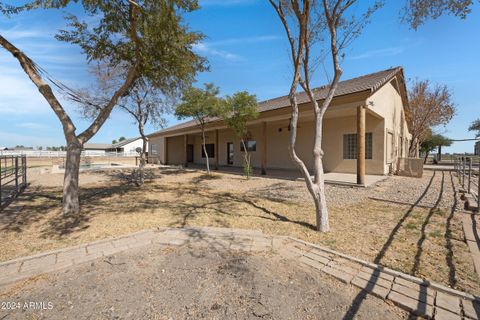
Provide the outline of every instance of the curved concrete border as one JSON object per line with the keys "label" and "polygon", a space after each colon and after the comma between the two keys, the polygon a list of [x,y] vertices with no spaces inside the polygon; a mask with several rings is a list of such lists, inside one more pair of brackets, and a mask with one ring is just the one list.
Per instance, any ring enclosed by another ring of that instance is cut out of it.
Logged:
{"label": "curved concrete border", "polygon": [[205,246],[214,250],[237,250],[246,252],[265,251],[273,251],[288,259],[293,259],[304,265],[332,276],[345,283],[353,285],[367,293],[392,302],[404,309],[416,315],[427,318],[444,319],[480,319],[480,297],[455,290],[436,283],[425,280],[356,258],[310,243],[292,237],[264,235],[260,230],[252,230],[217,228],[191,228],[160,228],[156,230],[148,230],[119,237],[52,251],[0,263],[0,287],[15,282],[62,269],[134,248],[143,247],[153,243],[168,246],[186,245]]}

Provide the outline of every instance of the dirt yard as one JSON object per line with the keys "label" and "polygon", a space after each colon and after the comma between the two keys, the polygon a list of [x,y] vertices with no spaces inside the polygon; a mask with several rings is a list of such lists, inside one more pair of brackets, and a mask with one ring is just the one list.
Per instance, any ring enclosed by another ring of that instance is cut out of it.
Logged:
{"label": "dirt yard", "polygon": [[[65,271],[42,276],[26,283],[21,283],[7,290],[0,290],[0,300],[20,303],[20,309],[0,310],[0,319],[26,319],[314,319],[341,319],[356,310],[352,305],[359,289],[341,283],[324,274],[307,269],[294,262],[275,255],[263,253],[251,254],[221,250],[217,251],[193,247],[165,248],[153,244],[148,250],[136,249],[69,269]],[[369,297],[361,302],[355,319],[407,319],[407,313],[377,298]],[[43,302],[48,310],[23,309],[24,302]]]}
{"label": "dirt yard", "polygon": [[30,186],[24,194],[0,214],[0,242],[7,244],[0,253],[2,261],[39,252],[162,226],[209,226],[259,229],[268,234],[288,235],[325,246],[357,257],[475,294],[480,294],[480,281],[475,272],[461,226],[455,193],[458,188],[454,177],[447,171],[426,171],[423,179],[392,177],[366,189],[350,187],[327,186],[327,194],[330,214],[331,232],[325,235],[314,231],[315,218],[313,204],[303,182],[255,177],[249,180],[238,175],[218,173],[209,176],[199,171],[154,168],[150,172],[150,178],[142,189],[126,182],[127,172],[112,170],[101,172],[86,172],[81,174],[82,196],[82,213],[77,217],[67,219],[59,215],[60,208],[62,175],[49,173],[46,169],[35,168],[29,171]]}

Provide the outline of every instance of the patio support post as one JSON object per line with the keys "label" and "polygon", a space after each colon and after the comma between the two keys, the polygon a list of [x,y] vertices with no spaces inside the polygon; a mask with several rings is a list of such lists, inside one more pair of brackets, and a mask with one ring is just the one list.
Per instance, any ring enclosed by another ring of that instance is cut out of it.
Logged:
{"label": "patio support post", "polygon": [[163,144],[164,150],[164,165],[168,165],[168,138],[166,137],[164,137],[164,146]]}
{"label": "patio support post", "polygon": [[219,170],[219,131],[217,128],[215,131],[215,170]]}
{"label": "patio support post", "polygon": [[187,152],[188,146],[188,136],[186,133],[184,136],[184,166],[187,167],[188,167],[188,150]]}
{"label": "patio support post", "polygon": [[366,107],[363,105],[357,107],[357,185],[365,185],[365,138],[366,116]]}
{"label": "patio support post", "polygon": [[261,173],[262,175],[266,175],[267,159],[267,124],[266,122],[262,122],[262,146],[261,165]]}

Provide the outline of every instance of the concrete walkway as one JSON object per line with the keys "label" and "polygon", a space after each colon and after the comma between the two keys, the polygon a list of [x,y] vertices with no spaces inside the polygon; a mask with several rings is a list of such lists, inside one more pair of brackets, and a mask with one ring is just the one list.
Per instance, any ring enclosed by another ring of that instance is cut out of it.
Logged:
{"label": "concrete walkway", "polygon": [[125,236],[53,251],[5,262],[0,264],[0,288],[18,281],[35,277],[45,273],[64,269],[135,248],[147,247],[153,244],[167,246],[197,246],[211,250],[227,250],[247,252],[273,252],[310,268],[314,272],[320,272],[361,289],[360,294],[356,297],[347,313],[346,318],[354,318],[359,307],[368,294],[390,301],[413,314],[426,318],[443,319],[478,319],[480,315],[480,298],[475,296],[361,260],[309,243],[291,237],[269,236],[255,230],[225,229],[219,228],[160,228],[156,230],[150,230]]}

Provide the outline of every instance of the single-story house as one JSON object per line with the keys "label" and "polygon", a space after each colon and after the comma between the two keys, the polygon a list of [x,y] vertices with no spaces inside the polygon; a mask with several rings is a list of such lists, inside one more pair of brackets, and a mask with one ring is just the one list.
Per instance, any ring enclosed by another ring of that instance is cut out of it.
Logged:
{"label": "single-story house", "polygon": [[83,149],[85,151],[97,152],[101,152],[105,153],[106,150],[112,146],[111,144],[97,143],[85,143]]}
{"label": "single-story house", "polygon": [[[114,144],[90,143],[86,143],[84,146],[84,151],[89,151],[92,153],[119,153],[132,154],[136,154],[136,150],[138,147],[143,148],[143,143],[141,137],[135,137],[137,138],[126,139]],[[147,151],[148,149],[148,142],[147,144]]]}
{"label": "single-story house", "polygon": [[[405,118],[405,107],[408,102],[404,75],[402,67],[396,67],[340,82],[330,106],[325,113],[323,127],[323,164],[326,172],[357,173],[357,181],[360,174],[385,175],[394,170],[398,159],[407,156],[408,146],[411,138]],[[297,169],[296,164],[291,159],[288,152],[289,124],[292,110],[287,95],[258,103],[259,117],[248,124],[249,131],[247,147],[251,155],[252,166],[261,169],[263,174],[270,169]],[[200,128],[194,119],[153,133],[149,135],[150,148],[149,153],[150,157],[156,157],[160,163],[172,165],[205,164],[205,156],[202,150]],[[242,166],[242,149],[240,141],[221,119],[213,118],[206,125],[206,134],[207,152],[213,166]],[[305,92],[299,92],[297,98],[300,104],[296,147],[297,153],[309,169],[313,171],[314,114]],[[320,104],[327,94],[328,88],[324,86],[313,90]],[[364,159],[357,159],[358,148],[364,148]],[[366,137],[363,143],[356,138],[359,134]]]}

